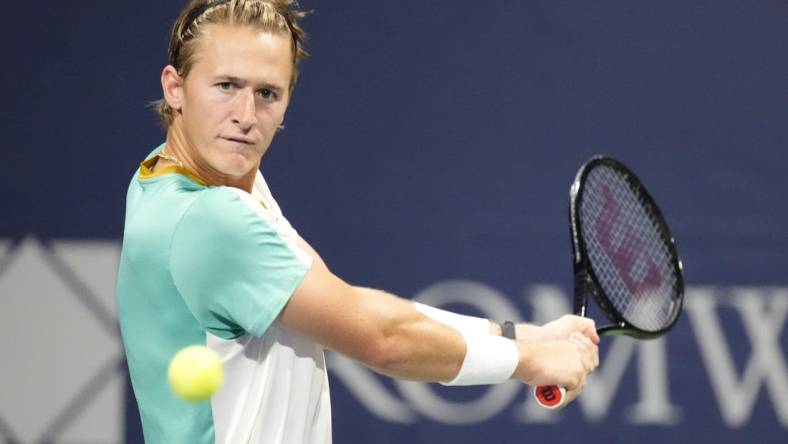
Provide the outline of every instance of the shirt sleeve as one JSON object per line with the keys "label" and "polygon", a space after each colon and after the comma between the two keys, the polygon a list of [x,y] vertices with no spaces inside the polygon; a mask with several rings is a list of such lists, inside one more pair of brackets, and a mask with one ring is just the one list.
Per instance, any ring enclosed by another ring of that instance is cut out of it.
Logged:
{"label": "shirt sleeve", "polygon": [[281,311],[311,266],[311,257],[296,246],[296,235],[292,228],[278,226],[276,217],[270,215],[251,197],[224,187],[205,190],[185,213],[173,235],[170,253],[170,267],[174,283],[190,310],[205,329],[215,335],[226,339],[240,336],[245,332],[261,337]]}

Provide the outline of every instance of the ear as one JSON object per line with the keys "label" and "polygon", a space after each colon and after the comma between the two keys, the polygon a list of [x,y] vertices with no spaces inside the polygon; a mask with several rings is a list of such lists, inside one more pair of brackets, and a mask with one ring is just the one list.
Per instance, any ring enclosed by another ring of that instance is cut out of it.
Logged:
{"label": "ear", "polygon": [[167,65],[163,70],[161,76],[161,81],[164,99],[169,106],[175,111],[179,111],[182,107],[183,97],[183,80],[172,65]]}

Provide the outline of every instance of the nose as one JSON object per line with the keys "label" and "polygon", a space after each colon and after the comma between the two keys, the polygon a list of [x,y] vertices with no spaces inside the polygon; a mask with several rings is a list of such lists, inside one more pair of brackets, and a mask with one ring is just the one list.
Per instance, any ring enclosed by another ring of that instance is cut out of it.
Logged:
{"label": "nose", "polygon": [[240,91],[236,98],[235,110],[234,114],[233,123],[238,124],[243,132],[249,132],[255,124],[255,107],[254,92],[250,90],[245,89]]}

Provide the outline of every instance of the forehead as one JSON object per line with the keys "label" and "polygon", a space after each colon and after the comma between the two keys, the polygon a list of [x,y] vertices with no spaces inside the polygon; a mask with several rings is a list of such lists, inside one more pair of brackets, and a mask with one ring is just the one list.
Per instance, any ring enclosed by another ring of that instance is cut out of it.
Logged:
{"label": "forehead", "polygon": [[247,26],[212,25],[205,26],[204,32],[197,42],[192,72],[208,75],[228,75],[251,81],[261,81],[281,83],[285,86],[289,84],[293,68],[291,40],[289,35],[264,31]]}

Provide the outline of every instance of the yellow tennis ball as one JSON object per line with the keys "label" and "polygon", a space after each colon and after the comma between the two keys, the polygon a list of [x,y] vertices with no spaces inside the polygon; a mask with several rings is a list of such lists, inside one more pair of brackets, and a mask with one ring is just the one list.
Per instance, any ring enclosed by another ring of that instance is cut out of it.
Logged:
{"label": "yellow tennis ball", "polygon": [[223,378],[223,366],[218,354],[204,346],[198,345],[193,345],[184,348],[175,354],[170,362],[168,370],[168,381],[175,394],[185,401],[194,402],[204,401],[212,397],[222,384]]}

